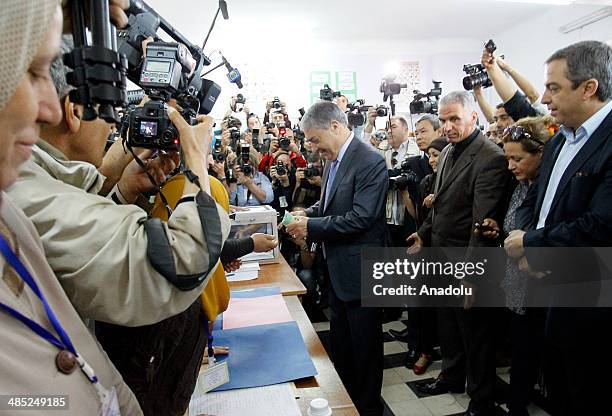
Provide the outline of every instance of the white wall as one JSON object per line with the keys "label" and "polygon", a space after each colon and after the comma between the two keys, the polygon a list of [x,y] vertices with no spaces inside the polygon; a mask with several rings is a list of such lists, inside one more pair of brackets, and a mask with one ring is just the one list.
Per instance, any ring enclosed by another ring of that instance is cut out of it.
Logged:
{"label": "white wall", "polygon": [[510,30],[493,35],[501,53],[505,53],[507,61],[516,69],[528,78],[542,92],[544,88],[544,61],[557,50],[576,42],[584,40],[592,40],[607,41],[612,39],[612,17],[609,17],[582,29],[565,35],[559,32],[559,27],[571,22],[601,8],[603,6],[573,5],[557,8],[527,21],[519,23]]}

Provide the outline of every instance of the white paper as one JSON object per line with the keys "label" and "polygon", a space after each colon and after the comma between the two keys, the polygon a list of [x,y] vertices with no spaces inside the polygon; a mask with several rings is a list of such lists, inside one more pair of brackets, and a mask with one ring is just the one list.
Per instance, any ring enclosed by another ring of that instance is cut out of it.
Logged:
{"label": "white paper", "polygon": [[238,272],[238,271],[226,274],[227,282],[232,282],[254,280],[258,278],[258,271],[256,270],[247,270],[249,271]]}
{"label": "white paper", "polygon": [[201,395],[197,386],[189,406],[189,416],[195,416],[202,414],[209,414],[217,416],[242,416],[246,415],[253,416],[301,416],[291,383],[284,383],[275,385],[253,388],[232,390]]}
{"label": "white paper", "polygon": [[228,282],[245,281],[250,280],[254,280],[258,278],[258,274],[260,267],[258,262],[244,262],[239,269],[234,272],[225,274]]}

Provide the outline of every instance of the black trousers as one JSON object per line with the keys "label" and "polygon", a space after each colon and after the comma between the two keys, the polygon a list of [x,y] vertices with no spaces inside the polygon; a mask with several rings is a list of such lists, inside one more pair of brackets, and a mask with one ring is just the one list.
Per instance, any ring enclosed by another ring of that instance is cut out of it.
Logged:
{"label": "black trousers", "polygon": [[412,307],[408,309],[408,346],[410,350],[415,350],[419,353],[431,355],[437,342],[437,322],[436,309],[427,307]]}
{"label": "black trousers", "polygon": [[494,328],[496,309],[474,308],[467,311],[462,308],[438,308],[438,326],[443,362],[440,377],[452,384],[459,386],[463,386],[467,377],[467,392],[471,399],[470,409],[476,411],[489,408],[494,402],[494,387],[496,378],[495,363],[495,345]]}
{"label": "black trousers", "polygon": [[553,407],[551,416],[598,415],[608,414],[610,390],[612,386],[610,375],[612,371],[612,363],[606,356],[612,345],[612,337],[608,330],[612,317],[612,308],[550,308],[548,312],[545,336],[547,343],[544,359],[545,381]]}
{"label": "black trousers", "polygon": [[510,385],[508,403],[508,407],[512,415],[528,415],[527,409],[534,386],[537,381],[544,348],[544,330],[546,310],[541,308],[528,308],[523,316],[512,311],[510,321],[512,344],[512,357]]}
{"label": "black trousers", "polygon": [[381,312],[379,308],[365,308],[360,306],[360,300],[345,302],[338,298],[331,284],[329,292],[330,297],[331,319],[330,323],[331,357],[335,367],[353,402],[362,416],[371,415],[381,416],[383,412],[383,406],[380,398],[382,386],[383,372],[383,342]]}

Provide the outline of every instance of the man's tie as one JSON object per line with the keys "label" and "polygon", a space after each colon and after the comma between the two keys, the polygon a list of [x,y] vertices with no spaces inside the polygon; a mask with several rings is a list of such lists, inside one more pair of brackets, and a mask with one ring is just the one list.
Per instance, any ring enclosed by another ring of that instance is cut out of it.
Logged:
{"label": "man's tie", "polygon": [[325,192],[325,202],[324,209],[328,208],[327,207],[333,183],[337,170],[339,164],[340,163],[336,160],[331,163],[329,174],[327,180]]}

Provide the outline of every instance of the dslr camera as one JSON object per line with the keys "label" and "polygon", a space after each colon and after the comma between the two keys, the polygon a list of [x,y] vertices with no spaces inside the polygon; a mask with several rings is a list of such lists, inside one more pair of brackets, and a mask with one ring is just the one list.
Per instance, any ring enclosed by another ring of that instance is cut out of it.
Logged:
{"label": "dslr camera", "polygon": [[[492,83],[485,68],[482,64],[465,64],[462,70],[468,75],[462,79],[463,85],[466,90],[472,90],[476,87],[480,86],[484,88],[492,87]],[[492,55],[497,49],[497,47],[493,40],[489,40],[485,45],[485,50]]]}
{"label": "dslr camera", "polygon": [[280,161],[277,161],[275,165],[276,171],[279,176],[287,175],[288,171],[285,165],[279,160]]}
{"label": "dslr camera", "polygon": [[238,113],[244,110],[245,105],[246,103],[246,99],[241,93],[237,94],[235,102],[235,106],[233,110]]}
{"label": "dslr camera", "polygon": [[215,138],[213,150],[212,154],[213,158],[214,161],[218,163],[224,162],[226,158],[226,155],[222,152],[221,145],[221,141],[219,138]]}
{"label": "dslr camera", "polygon": [[278,140],[280,149],[285,150],[283,151],[288,151],[291,144],[291,140],[286,134],[286,128],[284,123],[279,123],[278,128],[279,133],[279,137]]}
{"label": "dslr camera", "polygon": [[395,169],[389,171],[389,188],[393,190],[399,190],[401,191],[406,190],[411,191],[416,190],[420,183],[419,179],[416,173],[410,168],[407,160],[403,160],[399,168]]}
{"label": "dslr camera", "polygon": [[250,144],[242,144],[240,148],[240,164],[239,166],[243,174],[247,176],[253,176],[254,170],[250,163]]}
{"label": "dslr camera", "polygon": [[330,101],[334,101],[332,100],[336,97],[342,96],[340,92],[336,92],[331,89],[328,84],[324,84],[324,88],[320,90],[320,94],[319,97],[321,100]]}
{"label": "dslr camera", "polygon": [[378,131],[373,134],[375,140],[380,141],[388,140],[388,135],[386,131]]}
{"label": "dslr camera", "polygon": [[413,90],[414,96],[413,101],[409,104],[411,114],[419,114],[426,113],[433,114],[437,115],[438,111],[438,104],[439,98],[442,94],[441,82],[436,81],[432,81],[435,87],[427,93],[424,94],[417,90]]}
{"label": "dslr camera", "polygon": [[273,109],[271,108],[279,110],[282,108],[282,104],[279,98],[279,97],[275,96],[273,100],[267,103],[267,107],[271,109]]}
{"label": "dslr camera", "polygon": [[313,164],[309,163],[305,169],[304,167],[304,179],[310,179],[314,177],[321,176],[321,170]]}

